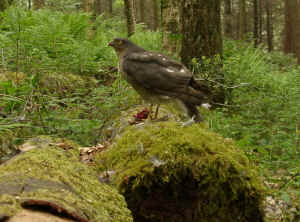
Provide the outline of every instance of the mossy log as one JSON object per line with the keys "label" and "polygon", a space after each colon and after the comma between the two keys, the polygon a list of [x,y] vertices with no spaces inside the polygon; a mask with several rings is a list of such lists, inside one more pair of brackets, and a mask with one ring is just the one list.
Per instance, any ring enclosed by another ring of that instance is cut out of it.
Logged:
{"label": "mossy log", "polygon": [[[100,182],[95,171],[83,164],[79,160],[79,151],[76,145],[47,137],[38,137],[27,142],[23,148],[31,150],[22,153],[0,166],[0,221],[61,221],[60,219],[50,220],[43,220],[50,217],[42,214],[37,215],[37,211],[50,212],[69,218],[63,221],[75,221],[86,222],[90,221],[105,222],[117,222],[115,221],[129,222],[133,222],[130,211],[127,208],[125,200],[116,190],[109,186]],[[45,218],[39,220],[35,218]],[[29,210],[35,209],[35,211]]]}
{"label": "mossy log", "polygon": [[129,126],[119,126],[123,129],[114,131],[122,133],[116,136],[113,144],[110,148],[96,155],[96,164],[104,179],[109,179],[111,185],[116,186],[121,194],[125,196],[129,208],[132,212],[135,222],[248,222],[260,222],[265,220],[262,205],[264,194],[264,188],[255,168],[248,160],[241,150],[236,147],[231,139],[225,139],[215,133],[211,132],[202,125],[196,124],[185,127],[175,121],[166,121],[168,122],[145,123]]}

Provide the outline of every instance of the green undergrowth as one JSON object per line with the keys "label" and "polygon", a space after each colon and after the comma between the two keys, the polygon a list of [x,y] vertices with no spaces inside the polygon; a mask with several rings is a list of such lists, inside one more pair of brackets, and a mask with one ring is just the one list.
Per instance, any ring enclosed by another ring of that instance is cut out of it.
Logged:
{"label": "green undergrowth", "polygon": [[[102,128],[111,117],[140,102],[139,97],[120,77],[114,68],[117,67],[117,57],[108,44],[114,37],[127,37],[125,21],[119,17],[107,18],[100,16],[92,24],[90,14],[79,12],[65,13],[46,9],[31,11],[17,6],[0,13],[0,40],[1,56],[0,79],[0,157],[14,153],[17,145],[32,136],[44,134],[70,138],[85,146],[94,145],[100,141]],[[298,174],[299,170],[300,122],[299,116],[300,104],[300,71],[293,57],[276,52],[268,53],[262,48],[254,48],[245,43],[224,39],[223,59],[224,83],[226,95],[226,102],[222,107],[207,113],[204,117],[210,128],[226,138],[232,138],[251,160],[259,166],[261,173],[269,181],[281,187],[280,191],[286,198],[291,196],[286,191],[292,189],[299,189],[300,183]],[[143,25],[138,25],[136,34],[132,37],[133,41],[149,50],[162,52],[161,33],[144,30]],[[119,11],[124,1],[114,1]],[[210,63],[204,58],[204,66]],[[212,73],[217,68],[213,66]]]}
{"label": "green undergrowth", "polygon": [[[84,146],[93,145],[99,142],[101,128],[110,116],[114,115],[136,103],[140,102],[135,92],[120,77],[116,71],[117,63],[117,57],[112,49],[107,45],[114,37],[126,37],[126,27],[124,21],[114,18],[104,19],[102,15],[97,18],[95,23],[90,22],[91,16],[85,13],[79,12],[65,13],[46,9],[35,11],[31,11],[18,7],[12,7],[0,14],[1,19],[0,28],[0,47],[2,51],[2,61],[0,69],[0,125],[1,157],[14,153],[17,145],[23,142],[26,138],[41,134],[54,135],[71,138]],[[161,34],[143,30],[143,26],[138,26],[136,39],[148,49],[158,49],[161,45],[156,43]]]}
{"label": "green undergrowth", "polygon": [[[209,113],[206,118],[209,124],[211,129],[219,133],[225,137],[234,139],[239,147],[246,152],[246,154],[250,160],[258,165],[261,173],[269,184],[269,194],[274,196],[289,206],[294,206],[296,210],[293,216],[283,216],[282,221],[292,221],[299,213],[300,206],[298,201],[299,197],[300,183],[299,170],[300,172],[300,135],[299,131],[300,123],[300,68],[296,66],[295,59],[291,57],[278,52],[268,53],[261,48],[256,49],[243,43],[239,43],[232,41],[225,41],[224,57],[225,84],[229,97],[226,104],[222,107]],[[282,209],[283,215],[289,215],[289,209]]]}
{"label": "green undergrowth", "polygon": [[[299,131],[300,117],[299,113],[300,107],[300,93],[299,89],[300,85],[300,69],[296,67],[294,60],[284,55],[278,53],[268,54],[261,49],[257,49],[247,46],[237,44],[233,42],[226,42],[225,49],[224,67],[227,86],[231,92],[230,103],[225,104],[223,108],[213,112],[209,119],[212,128],[226,137],[234,138],[240,147],[247,151],[249,155],[258,161],[263,163],[264,166],[275,170],[279,168],[289,168],[294,172],[298,166],[299,171],[299,148],[300,136]],[[280,59],[286,63],[283,69]]]}
{"label": "green undergrowth", "polygon": [[[124,81],[114,80],[106,86],[105,82],[97,80],[92,77],[87,77],[71,74],[48,74],[29,76],[22,74],[15,75],[15,73],[8,72],[2,74],[3,79],[0,83],[0,94],[6,95],[0,98],[1,115],[0,118],[1,123],[0,127],[1,157],[15,151],[15,146],[21,143],[27,138],[37,135],[43,134],[69,138],[76,141],[84,146],[93,145],[99,142],[100,134],[102,126],[111,115],[115,115],[138,101],[137,95]],[[4,76],[10,76],[6,79]]]}

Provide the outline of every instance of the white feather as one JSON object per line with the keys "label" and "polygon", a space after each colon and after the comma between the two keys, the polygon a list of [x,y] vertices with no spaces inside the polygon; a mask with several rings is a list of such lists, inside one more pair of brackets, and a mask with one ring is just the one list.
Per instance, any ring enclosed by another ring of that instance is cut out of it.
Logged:
{"label": "white feather", "polygon": [[195,117],[196,116],[192,116],[192,118],[187,121],[183,123],[182,123],[181,127],[186,127],[191,125],[195,123],[195,119],[194,121]]}
{"label": "white feather", "polygon": [[207,103],[203,103],[205,104],[201,104],[201,107],[208,109],[212,108],[211,107],[211,105]]}
{"label": "white feather", "polygon": [[175,71],[168,68],[165,70],[169,72],[173,72]]}

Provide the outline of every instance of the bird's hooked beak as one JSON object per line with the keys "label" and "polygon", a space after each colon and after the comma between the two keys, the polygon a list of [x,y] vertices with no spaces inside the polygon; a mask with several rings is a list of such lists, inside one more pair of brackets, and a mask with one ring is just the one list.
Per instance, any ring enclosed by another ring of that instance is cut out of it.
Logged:
{"label": "bird's hooked beak", "polygon": [[112,41],[108,43],[108,46],[113,47],[114,46],[113,41]]}

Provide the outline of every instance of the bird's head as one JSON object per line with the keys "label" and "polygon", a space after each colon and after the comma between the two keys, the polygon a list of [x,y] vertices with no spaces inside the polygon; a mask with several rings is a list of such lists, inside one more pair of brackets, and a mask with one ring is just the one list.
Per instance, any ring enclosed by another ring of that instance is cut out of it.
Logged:
{"label": "bird's head", "polygon": [[115,38],[115,39],[111,41],[108,45],[114,48],[118,53],[123,52],[128,50],[132,51],[143,50],[132,42],[127,39],[123,38]]}
{"label": "bird's head", "polygon": [[121,38],[115,38],[115,39],[111,41],[108,45],[112,47],[117,51],[122,51],[129,47],[131,42],[129,40]]}

